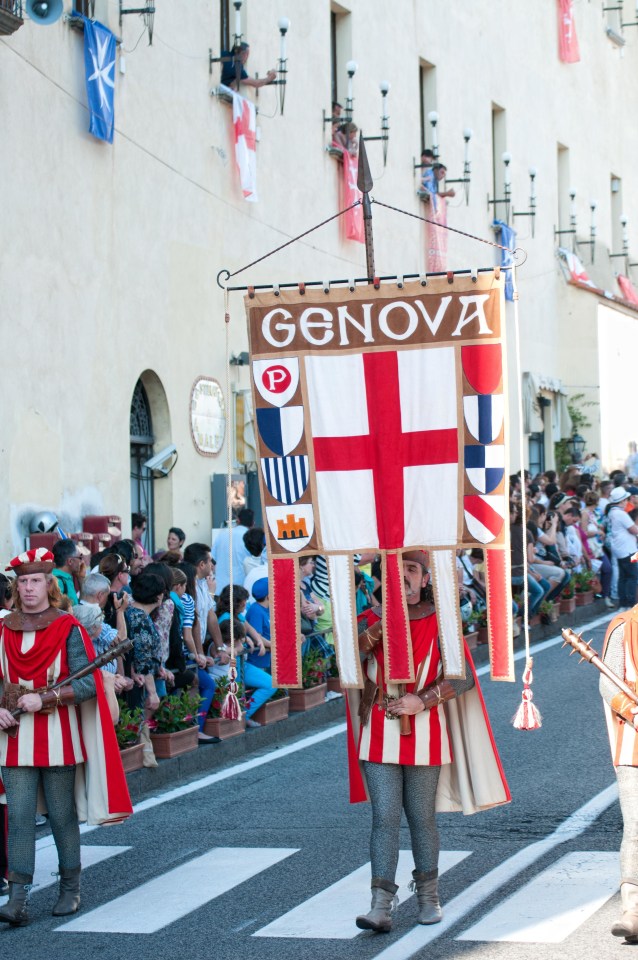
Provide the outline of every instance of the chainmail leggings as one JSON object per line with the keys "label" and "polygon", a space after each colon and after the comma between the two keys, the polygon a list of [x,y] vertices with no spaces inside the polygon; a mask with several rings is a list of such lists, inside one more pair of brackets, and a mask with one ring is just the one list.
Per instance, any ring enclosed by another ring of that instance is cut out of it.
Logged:
{"label": "chainmail leggings", "polygon": [[440,770],[439,766],[407,766],[396,764],[373,763],[365,761],[365,771],[372,807],[372,828],[370,845],[372,877],[394,882],[398,860],[402,810],[405,810],[410,831],[415,869],[432,877],[438,875],[439,839],[435,815],[435,799]]}
{"label": "chainmail leggings", "polygon": [[620,852],[621,879],[638,884],[638,767],[626,766],[617,766],[616,771],[619,793],[620,806],[623,818],[623,833]]}
{"label": "chainmail leggings", "polygon": [[24,767],[4,767],[1,772],[7,798],[8,820],[8,861],[9,873],[33,878],[35,862],[35,821],[39,783],[42,783],[50,824],[58,853],[59,865],[67,869],[77,868],[80,864],[80,833],[74,797],[75,766],[63,766],[43,768]]}

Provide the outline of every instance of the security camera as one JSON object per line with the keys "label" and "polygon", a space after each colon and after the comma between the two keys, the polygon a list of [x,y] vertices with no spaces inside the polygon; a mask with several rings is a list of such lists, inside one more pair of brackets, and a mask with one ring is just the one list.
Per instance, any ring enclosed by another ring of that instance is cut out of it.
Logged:
{"label": "security camera", "polygon": [[175,464],[176,460],[168,466],[168,462],[174,455],[177,459],[177,452],[175,444],[170,444],[144,463],[143,466],[148,469],[158,472],[163,476],[168,476]]}

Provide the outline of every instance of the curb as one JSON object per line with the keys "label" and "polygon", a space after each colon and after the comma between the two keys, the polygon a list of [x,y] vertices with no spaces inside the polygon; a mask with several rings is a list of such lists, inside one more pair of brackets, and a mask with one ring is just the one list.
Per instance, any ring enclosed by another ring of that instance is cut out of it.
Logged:
{"label": "curb", "polygon": [[[177,757],[159,761],[158,768],[142,769],[127,775],[130,794],[134,803],[153,793],[193,779],[251,755],[278,747],[311,732],[315,732],[345,718],[345,699],[341,698],[328,701],[309,711],[290,714],[287,719],[259,728],[249,729],[242,735],[213,745],[199,747],[196,751]],[[572,614],[561,616],[555,623],[535,626],[530,631],[530,640],[532,644],[554,636],[564,627],[575,627],[608,613],[610,620],[616,613],[612,610],[607,610],[602,601],[596,601],[586,606],[576,608]],[[484,644],[471,652],[475,663],[481,665],[489,661],[488,645]],[[524,637],[522,633],[514,642],[514,650],[524,649]]]}

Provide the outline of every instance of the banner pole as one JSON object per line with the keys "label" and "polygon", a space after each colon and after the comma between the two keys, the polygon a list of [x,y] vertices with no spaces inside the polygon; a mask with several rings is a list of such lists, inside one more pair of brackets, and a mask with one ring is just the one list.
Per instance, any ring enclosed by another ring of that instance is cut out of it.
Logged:
{"label": "banner pole", "polygon": [[370,283],[375,279],[375,271],[371,200],[369,195],[373,186],[373,182],[369,166],[363,133],[361,131],[359,141],[357,187],[362,193],[363,214],[366,257],[367,278]]}

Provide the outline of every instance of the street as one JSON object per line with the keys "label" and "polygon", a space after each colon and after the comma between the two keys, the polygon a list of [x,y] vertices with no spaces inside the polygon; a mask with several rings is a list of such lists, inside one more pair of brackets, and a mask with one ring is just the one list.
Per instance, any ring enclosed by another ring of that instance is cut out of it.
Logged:
{"label": "street", "polygon": [[[544,720],[540,732],[516,732],[509,723],[520,701],[521,685],[494,684],[483,676],[483,689],[513,797],[510,806],[467,818],[459,814],[440,816],[443,923],[429,927],[415,925],[416,901],[407,888],[412,866],[409,852],[401,855],[398,878],[401,902],[392,933],[385,935],[358,932],[353,917],[369,908],[368,805],[348,805],[343,722],[141,802],[125,826],[84,830],[82,910],[65,923],[50,917],[56,859],[50,836],[38,840],[37,886],[32,895],[32,923],[24,929],[0,929],[2,955],[13,960],[83,960],[87,955],[155,960],[160,957],[266,960],[288,958],[405,960],[409,957],[572,958],[621,956],[622,944],[608,933],[619,911],[619,848],[621,823],[598,688],[598,672],[550,639],[535,651],[533,691]],[[606,623],[583,632],[600,649]],[[404,822],[401,848],[409,851],[409,833]]]}

